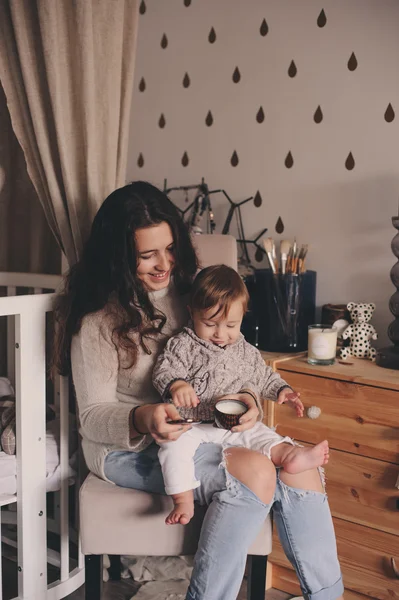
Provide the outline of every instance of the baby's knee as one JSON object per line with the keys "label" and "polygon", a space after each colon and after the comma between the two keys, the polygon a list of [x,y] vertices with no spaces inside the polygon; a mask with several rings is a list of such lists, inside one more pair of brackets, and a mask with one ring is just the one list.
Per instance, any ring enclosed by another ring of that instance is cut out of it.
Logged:
{"label": "baby's knee", "polygon": [[273,500],[276,484],[276,471],[274,466],[269,458],[259,453],[243,448],[234,447],[225,451],[226,467],[229,473],[252,491],[254,492],[263,503],[268,504]]}

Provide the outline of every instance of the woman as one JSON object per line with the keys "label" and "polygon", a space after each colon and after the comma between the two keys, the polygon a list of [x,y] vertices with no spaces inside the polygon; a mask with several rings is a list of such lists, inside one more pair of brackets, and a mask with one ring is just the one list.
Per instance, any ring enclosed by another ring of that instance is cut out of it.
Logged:
{"label": "woman", "polygon": [[[185,294],[198,267],[197,259],[186,228],[175,207],[162,192],[148,183],[136,182],[114,191],[105,201],[97,213],[82,258],[71,270],[66,280],[64,293],[58,297],[56,308],[58,327],[55,362],[62,374],[72,372],[79,411],[83,450],[88,467],[98,476],[122,486],[164,494],[163,482],[155,444],[178,439],[190,426],[167,423],[179,417],[174,405],[161,403],[151,381],[152,370],[158,355],[171,335],[180,330],[187,320]],[[323,600],[341,598],[343,588],[328,503],[317,471],[308,471],[299,475],[278,474],[267,457],[242,448],[230,448],[226,457],[218,445],[204,444],[198,450],[195,457],[197,479],[201,479],[201,487],[196,490],[196,501],[209,505],[204,521],[186,600],[235,600],[241,583],[248,549],[273,505],[275,520],[284,549],[295,567],[305,598]],[[257,399],[249,385],[236,396],[248,405],[247,420],[251,421],[259,412]],[[245,421],[239,429],[247,429],[251,424]]]}

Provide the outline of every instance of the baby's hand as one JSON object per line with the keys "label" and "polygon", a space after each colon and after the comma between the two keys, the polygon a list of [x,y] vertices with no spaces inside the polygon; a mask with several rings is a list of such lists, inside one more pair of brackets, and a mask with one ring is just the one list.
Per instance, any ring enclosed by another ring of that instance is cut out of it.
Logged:
{"label": "baby's hand", "polygon": [[169,389],[172,399],[173,404],[177,407],[195,407],[199,404],[199,400],[192,386],[188,383],[183,380],[177,380],[171,384]]}
{"label": "baby's hand", "polygon": [[277,403],[280,404],[288,403],[295,409],[298,417],[303,417],[304,409],[303,404],[300,399],[300,393],[298,393],[289,388],[284,388],[279,394],[277,399]]}

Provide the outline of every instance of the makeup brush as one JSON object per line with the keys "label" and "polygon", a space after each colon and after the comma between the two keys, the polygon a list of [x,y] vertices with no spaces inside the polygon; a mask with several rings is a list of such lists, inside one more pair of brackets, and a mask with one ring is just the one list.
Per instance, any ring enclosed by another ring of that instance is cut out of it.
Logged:
{"label": "makeup brush", "polygon": [[298,268],[299,273],[304,273],[306,269],[305,268],[305,258],[307,254],[308,250],[308,246],[309,245],[305,244],[301,246],[301,247],[299,255],[299,270]]}
{"label": "makeup brush", "polygon": [[270,267],[274,275],[276,272],[276,266],[273,257],[273,252],[274,242],[272,238],[267,238],[263,240],[264,247],[267,255],[267,256]]}
{"label": "makeup brush", "polygon": [[294,250],[292,245],[291,245],[288,253],[286,267],[286,273],[291,273],[293,272],[294,260]]}
{"label": "makeup brush", "polygon": [[276,247],[273,238],[268,238],[271,239],[272,245],[272,256],[275,267],[275,272],[278,273],[279,271],[279,265],[276,253]]}
{"label": "makeup brush", "polygon": [[290,269],[291,273],[296,273],[297,266],[298,260],[298,247],[297,242],[295,237],[294,240],[292,247],[292,259],[290,262]]}
{"label": "makeup brush", "polygon": [[288,240],[281,240],[280,244],[281,266],[281,271],[284,275],[286,272],[286,265],[288,256],[291,246],[291,242]]}

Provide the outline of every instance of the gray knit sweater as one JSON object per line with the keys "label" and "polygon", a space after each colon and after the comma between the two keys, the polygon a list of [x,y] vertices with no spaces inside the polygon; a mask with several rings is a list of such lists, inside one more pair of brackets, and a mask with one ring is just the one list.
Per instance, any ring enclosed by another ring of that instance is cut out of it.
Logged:
{"label": "gray knit sweater", "polygon": [[128,450],[140,452],[154,440],[150,435],[140,436],[131,441],[129,434],[129,414],[135,405],[161,402],[161,398],[152,384],[152,373],[155,362],[169,337],[181,330],[188,320],[185,298],[179,295],[173,285],[165,289],[150,293],[150,298],[156,308],[164,313],[167,319],[163,332],[147,342],[152,354],[147,354],[140,348],[137,362],[131,369],[123,369],[119,364],[117,352],[112,340],[113,321],[105,309],[84,317],[79,333],[73,338],[71,349],[72,372],[79,412],[83,451],[88,468],[100,477],[106,479],[103,467],[107,453],[114,450]]}
{"label": "gray knit sweater", "polygon": [[[280,390],[289,386],[281,377],[265,364],[259,351],[245,340],[241,333],[236,342],[223,348],[198,337],[190,327],[185,327],[183,331],[170,339],[166,345],[165,349],[158,359],[153,374],[153,384],[164,399],[169,402],[168,392],[170,384],[174,381],[180,379],[186,381],[192,385],[200,401],[197,411],[200,419],[202,406],[212,405],[217,398],[223,395],[237,393],[244,388],[248,388],[254,391],[262,398],[276,400]],[[179,409],[180,414],[186,418],[194,417],[192,409]],[[201,415],[204,419],[204,410]]]}

